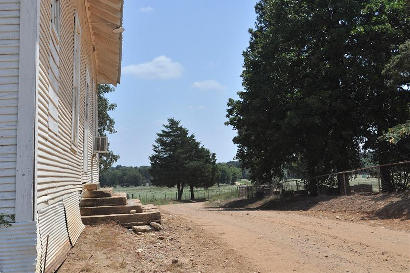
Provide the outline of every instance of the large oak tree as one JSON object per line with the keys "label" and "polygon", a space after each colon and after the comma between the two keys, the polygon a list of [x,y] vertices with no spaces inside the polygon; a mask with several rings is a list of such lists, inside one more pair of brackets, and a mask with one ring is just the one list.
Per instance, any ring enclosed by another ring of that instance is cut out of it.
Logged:
{"label": "large oak tree", "polygon": [[[260,0],[256,6],[257,19],[254,28],[250,30],[251,37],[249,46],[244,53],[244,70],[242,74],[244,91],[239,93],[239,100],[229,100],[228,105],[228,124],[233,126],[238,133],[234,140],[239,147],[237,155],[245,167],[250,169],[253,179],[260,182],[272,182],[273,178],[283,176],[284,166],[297,162],[302,166],[309,192],[316,195],[318,186],[316,176],[335,171],[341,171],[359,166],[361,147],[374,150],[378,161],[383,164],[392,159],[390,147],[378,138],[389,128],[406,120],[409,113],[406,106],[410,95],[388,86],[382,72],[386,64],[409,34],[409,17],[406,0],[333,0]],[[343,177],[338,177],[339,188],[343,189]]]}

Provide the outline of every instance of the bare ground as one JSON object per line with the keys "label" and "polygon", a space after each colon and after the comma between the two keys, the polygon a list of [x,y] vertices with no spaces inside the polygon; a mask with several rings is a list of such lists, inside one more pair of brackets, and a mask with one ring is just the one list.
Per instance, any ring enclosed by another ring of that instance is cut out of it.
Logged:
{"label": "bare ground", "polygon": [[[236,200],[213,207],[205,203],[191,203],[162,206],[164,231],[138,236],[119,226],[109,225],[87,228],[59,272],[227,272],[372,272],[410,272],[410,223],[408,210],[410,205],[408,196],[396,195],[365,196],[355,195],[335,198],[321,197],[314,199],[298,199],[288,202],[271,199],[253,202],[245,200]],[[172,259],[178,259],[177,263],[172,263]]]}
{"label": "bare ground", "polygon": [[177,273],[188,272],[218,272],[239,273],[254,272],[248,261],[239,255],[227,245],[218,241],[216,237],[207,233],[201,228],[182,218],[163,213],[163,231],[137,235],[129,230],[115,224],[109,224],[97,226],[87,226],[76,245],[69,254],[65,262],[59,270],[58,273],[77,273],[84,272],[107,273],[138,272],[142,273],[167,272]]}

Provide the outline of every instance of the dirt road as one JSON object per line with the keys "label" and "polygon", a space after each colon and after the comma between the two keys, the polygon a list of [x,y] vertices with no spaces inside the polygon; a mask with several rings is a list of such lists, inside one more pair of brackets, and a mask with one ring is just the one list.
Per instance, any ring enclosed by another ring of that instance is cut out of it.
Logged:
{"label": "dirt road", "polygon": [[250,261],[256,269],[263,273],[272,272],[278,273],[283,272],[373,272],[410,272],[410,233],[399,231],[394,231],[387,228],[370,226],[365,224],[353,223],[337,220],[323,219],[299,214],[295,212],[226,210],[206,208],[203,203],[182,204],[162,206],[161,210],[167,213],[181,216],[204,228],[205,232],[209,232],[226,244],[233,250]]}

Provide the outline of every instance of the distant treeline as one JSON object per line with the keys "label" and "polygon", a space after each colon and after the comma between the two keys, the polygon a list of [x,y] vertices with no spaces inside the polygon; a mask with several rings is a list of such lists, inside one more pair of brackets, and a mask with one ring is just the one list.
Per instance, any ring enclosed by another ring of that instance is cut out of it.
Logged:
{"label": "distant treeline", "polygon": [[150,166],[133,167],[129,167],[118,165],[119,166],[109,168],[105,171],[101,172],[100,178],[100,182],[101,186],[144,186],[151,183],[150,181],[151,177],[149,172]]}
{"label": "distant treeline", "polygon": [[[108,187],[117,186],[129,187],[132,186],[140,186],[151,185],[151,176],[149,172],[151,166],[131,167],[118,165],[118,166],[109,168],[109,169],[101,173],[100,180],[101,186],[110,186]],[[232,184],[237,181],[241,179],[249,179],[249,174],[247,170],[241,170],[239,161],[232,161],[225,163],[217,163],[217,183],[222,184]]]}

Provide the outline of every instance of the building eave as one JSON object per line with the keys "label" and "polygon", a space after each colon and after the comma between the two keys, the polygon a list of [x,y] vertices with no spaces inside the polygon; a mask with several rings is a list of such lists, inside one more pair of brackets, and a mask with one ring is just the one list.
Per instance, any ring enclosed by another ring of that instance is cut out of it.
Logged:
{"label": "building eave", "polygon": [[93,44],[96,63],[96,68],[97,82],[101,84],[111,84],[115,85],[120,83],[121,71],[122,47],[122,35],[123,11],[123,0],[87,0],[87,14],[91,30]]}

